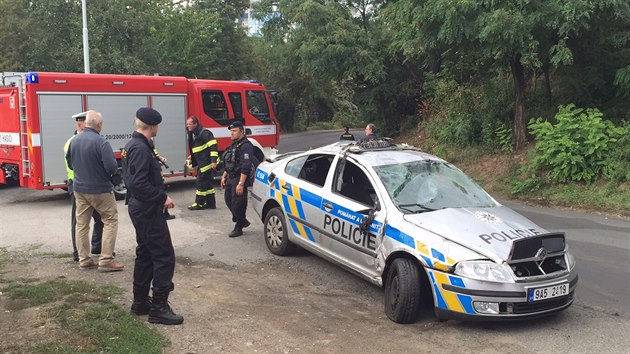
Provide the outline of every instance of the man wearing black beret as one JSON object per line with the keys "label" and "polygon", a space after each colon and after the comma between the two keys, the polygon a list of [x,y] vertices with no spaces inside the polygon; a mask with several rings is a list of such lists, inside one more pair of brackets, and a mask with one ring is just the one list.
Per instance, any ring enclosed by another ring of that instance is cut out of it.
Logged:
{"label": "man wearing black beret", "polygon": [[[152,108],[142,107],[136,113],[135,124],[137,128],[122,152],[123,177],[127,188],[128,211],[136,232],[136,257],[134,269],[133,290],[134,297],[131,312],[137,315],[149,315],[148,322],[175,325],[183,323],[183,317],[174,313],[168,303],[169,293],[174,290],[173,278],[175,265],[175,256],[169,229],[166,220],[165,210],[174,207],[174,201],[165,193],[160,164],[155,155],[152,138],[156,136],[162,119],[161,114]],[[152,285],[154,298],[149,297],[149,291]]]}

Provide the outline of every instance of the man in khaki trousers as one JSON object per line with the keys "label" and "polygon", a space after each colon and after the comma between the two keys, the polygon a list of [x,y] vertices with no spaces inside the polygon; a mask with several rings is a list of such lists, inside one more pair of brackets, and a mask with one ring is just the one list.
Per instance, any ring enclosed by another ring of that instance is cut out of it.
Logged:
{"label": "man in khaki trousers", "polygon": [[[87,111],[84,130],[74,138],[66,156],[68,165],[74,172],[73,188],[76,200],[76,238],[79,257],[79,269],[89,269],[98,268],[102,272],[120,271],[124,269],[123,265],[114,262],[114,249],[117,235],[118,221],[117,208],[111,178],[117,171],[118,166],[110,143],[100,135],[103,124],[103,117],[98,111]],[[100,214],[104,225],[103,230],[101,253],[98,264],[90,258],[89,225],[94,209]]]}

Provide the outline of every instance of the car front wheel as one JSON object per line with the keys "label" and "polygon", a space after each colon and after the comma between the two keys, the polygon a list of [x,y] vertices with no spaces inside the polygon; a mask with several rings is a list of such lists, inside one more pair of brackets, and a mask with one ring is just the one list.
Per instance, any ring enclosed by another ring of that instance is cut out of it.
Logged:
{"label": "car front wheel", "polygon": [[393,261],[389,268],[386,281],[384,299],[386,316],[395,322],[405,324],[415,322],[420,308],[421,300],[421,286],[419,270],[416,264],[411,260],[404,258],[398,258]]}
{"label": "car front wheel", "polygon": [[265,219],[264,234],[267,247],[273,253],[277,255],[283,256],[291,254],[295,249],[295,245],[288,240],[288,232],[284,215],[280,208],[276,207],[269,211]]}

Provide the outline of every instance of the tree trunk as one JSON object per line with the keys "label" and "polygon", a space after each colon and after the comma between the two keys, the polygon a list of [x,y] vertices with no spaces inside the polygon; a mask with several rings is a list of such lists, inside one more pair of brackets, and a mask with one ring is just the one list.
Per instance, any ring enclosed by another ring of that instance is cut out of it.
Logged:
{"label": "tree trunk", "polygon": [[517,55],[510,60],[511,69],[514,82],[515,100],[515,111],[513,133],[513,141],[515,149],[516,150],[520,149],[526,145],[527,139],[527,120],[525,116],[525,99],[526,85],[523,65],[520,61],[520,55]]}
{"label": "tree trunk", "polygon": [[546,61],[543,65],[542,67],[544,74],[545,82],[545,86],[548,103],[550,106],[552,102],[552,96],[550,78],[550,63]]}

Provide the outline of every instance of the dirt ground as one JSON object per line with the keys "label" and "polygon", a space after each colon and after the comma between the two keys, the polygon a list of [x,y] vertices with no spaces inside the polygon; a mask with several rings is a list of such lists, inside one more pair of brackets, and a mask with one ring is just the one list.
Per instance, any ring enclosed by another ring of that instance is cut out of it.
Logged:
{"label": "dirt ground", "polygon": [[[602,313],[579,302],[563,313],[533,321],[501,323],[464,323],[456,321],[439,322],[430,313],[424,313],[415,324],[401,325],[391,322],[383,313],[382,290],[304,251],[300,251],[291,258],[276,257],[235,266],[212,260],[196,262],[184,257],[178,259],[175,277],[176,288],[170,299],[174,310],[186,317],[182,326],[150,325],[172,342],[164,353],[367,353],[402,352],[425,353],[437,351],[447,353],[531,353],[560,352],[589,353],[603,347],[602,353],[613,353],[626,346],[626,338],[611,347],[610,334],[628,327],[627,320]],[[110,284],[122,288],[125,292],[112,299],[126,310],[131,304],[130,288],[132,271],[105,274],[92,270],[81,270],[69,259],[43,254],[41,248],[7,252],[3,278],[45,280],[59,278],[87,281],[96,284]],[[61,336],[59,325],[43,317],[43,307],[25,307],[23,303],[0,295],[0,348],[10,345],[14,347]],[[130,266],[132,258],[124,255],[119,260]]]}
{"label": "dirt ground", "polygon": [[[362,288],[360,279],[356,284],[337,284],[333,289],[322,278],[310,277],[308,270],[296,265],[294,261],[280,258],[233,268],[214,261],[194,262],[186,258],[179,258],[175,276],[176,288],[170,299],[174,310],[186,317],[182,326],[152,325],[173,343],[166,351],[172,353],[249,352],[289,353],[294,352],[381,352],[393,349],[391,341],[377,340],[384,329],[393,329],[402,335],[411,335],[419,329],[429,331],[439,323],[429,318],[413,326],[399,326],[386,319],[381,304],[381,289],[369,286],[366,294],[357,294]],[[129,289],[132,274],[130,270],[107,274],[77,269],[77,265],[68,259],[42,255],[35,249],[9,253],[4,277],[10,279],[20,278],[44,280],[62,278],[115,285],[125,290],[124,294],[113,300],[125,308],[130,307],[131,297]],[[0,296],[0,307],[3,311],[0,321],[1,342],[10,343],[15,346],[25,345],[60,335],[58,326],[42,318],[43,308],[25,307],[22,301],[10,300],[5,296]],[[398,348],[402,350],[423,351],[421,345],[411,341]],[[314,257],[302,251],[296,256],[301,259]],[[131,264],[131,259],[121,258],[124,263]]]}

